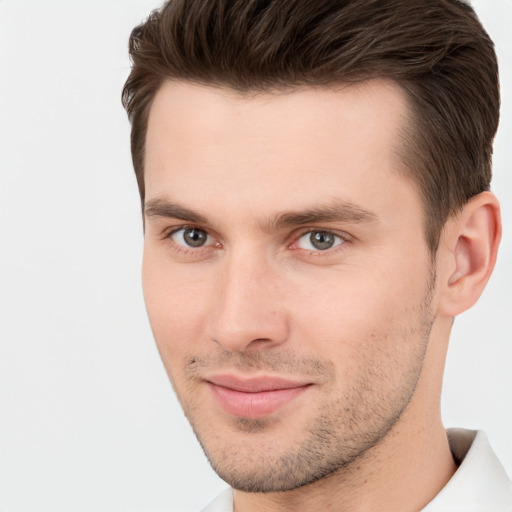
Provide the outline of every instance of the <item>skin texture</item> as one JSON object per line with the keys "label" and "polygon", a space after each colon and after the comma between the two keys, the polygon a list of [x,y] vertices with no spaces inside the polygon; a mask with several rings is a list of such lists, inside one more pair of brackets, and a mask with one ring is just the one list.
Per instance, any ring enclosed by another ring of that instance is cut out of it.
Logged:
{"label": "skin texture", "polygon": [[[215,471],[235,489],[235,510],[418,510],[435,496],[455,470],[439,414],[440,391],[446,348],[453,316],[476,300],[492,268],[494,253],[473,258],[477,244],[461,236],[469,218],[499,239],[494,202],[486,195],[468,214],[449,221],[436,259],[431,256],[425,241],[420,195],[400,161],[400,134],[408,120],[408,104],[402,90],[386,81],[376,81],[334,89],[305,89],[243,97],[229,91],[177,82],[165,84],[156,96],[149,118],[145,167],[146,202],[143,283],[148,313],[159,351],[182,406]],[[219,387],[210,385],[220,376],[238,381],[284,379],[300,386],[300,391],[271,412],[239,414],[224,409],[216,398]],[[479,287],[467,280],[465,294],[458,287],[464,276],[479,270]]]}

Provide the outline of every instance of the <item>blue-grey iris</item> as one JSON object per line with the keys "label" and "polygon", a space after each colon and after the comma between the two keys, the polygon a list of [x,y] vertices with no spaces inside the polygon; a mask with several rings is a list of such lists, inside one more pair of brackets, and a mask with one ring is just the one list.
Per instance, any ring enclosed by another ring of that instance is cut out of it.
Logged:
{"label": "blue-grey iris", "polygon": [[330,249],[334,245],[335,241],[335,236],[331,233],[319,231],[315,231],[310,234],[310,241],[313,247],[319,250],[325,250]]}
{"label": "blue-grey iris", "polygon": [[183,238],[186,244],[192,247],[200,247],[204,245],[207,239],[207,233],[203,230],[192,228],[186,228],[183,233]]}

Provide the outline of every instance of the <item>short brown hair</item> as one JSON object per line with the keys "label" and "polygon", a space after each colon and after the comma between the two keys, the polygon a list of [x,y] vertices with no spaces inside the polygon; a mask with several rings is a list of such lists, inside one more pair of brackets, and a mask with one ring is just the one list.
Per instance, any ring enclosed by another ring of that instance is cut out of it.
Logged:
{"label": "short brown hair", "polygon": [[495,47],[468,3],[456,0],[170,0],[131,32],[129,48],[133,66],[123,90],[123,102],[132,124],[131,151],[142,202],[144,202],[144,151],[149,111],[156,93],[166,80],[181,80],[229,88],[240,93],[264,91],[308,85],[318,86],[380,78],[392,79],[405,90],[410,100],[413,123],[411,132],[406,139],[402,156],[421,192],[424,206],[426,238],[431,250],[435,253],[443,225],[448,217],[459,210],[472,196],[490,188],[492,143],[498,124],[500,102]]}

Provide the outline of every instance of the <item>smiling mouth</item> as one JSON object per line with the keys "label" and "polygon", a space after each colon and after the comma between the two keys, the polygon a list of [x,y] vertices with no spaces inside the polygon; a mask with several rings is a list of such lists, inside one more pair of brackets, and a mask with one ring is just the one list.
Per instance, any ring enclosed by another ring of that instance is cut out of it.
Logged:
{"label": "smiling mouth", "polygon": [[274,377],[264,377],[244,379],[228,375],[217,375],[205,380],[214,398],[223,411],[228,414],[239,418],[256,419],[268,416],[285,406],[308,390],[313,385],[309,383],[298,382]]}

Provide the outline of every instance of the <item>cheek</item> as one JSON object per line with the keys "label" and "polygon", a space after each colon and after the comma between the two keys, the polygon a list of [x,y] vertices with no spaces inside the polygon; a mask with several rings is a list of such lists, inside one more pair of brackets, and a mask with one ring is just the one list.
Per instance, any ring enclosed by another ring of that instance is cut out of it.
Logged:
{"label": "cheek", "polygon": [[181,363],[186,355],[192,353],[196,344],[201,340],[207,308],[205,303],[207,283],[204,277],[190,272],[186,272],[178,265],[171,265],[167,259],[150,251],[145,250],[142,271],[142,282],[146,307],[150,323],[157,346],[167,369]]}
{"label": "cheek", "polygon": [[303,314],[296,331],[306,352],[312,353],[323,361],[330,362],[335,369],[335,375],[328,396],[336,397],[362,421],[369,410],[384,417],[408,401],[419,377],[429,332],[429,315],[426,310],[424,296],[428,288],[425,284],[387,290],[381,281],[368,280],[362,293],[348,286],[324,295],[324,299],[310,296],[301,306]]}
{"label": "cheek", "polygon": [[368,345],[375,346],[376,350],[386,350],[387,344],[390,351],[400,350],[400,341],[407,342],[421,327],[425,313],[425,306],[429,283],[429,277],[425,271],[413,278],[413,272],[405,266],[389,266],[384,269],[368,268],[363,272],[358,271],[342,273],[322,282],[317,280],[315,287],[307,286],[296,293],[296,311],[300,311],[301,315],[294,315],[295,326],[302,340],[321,357],[338,358],[346,362],[358,359],[359,352]]}

